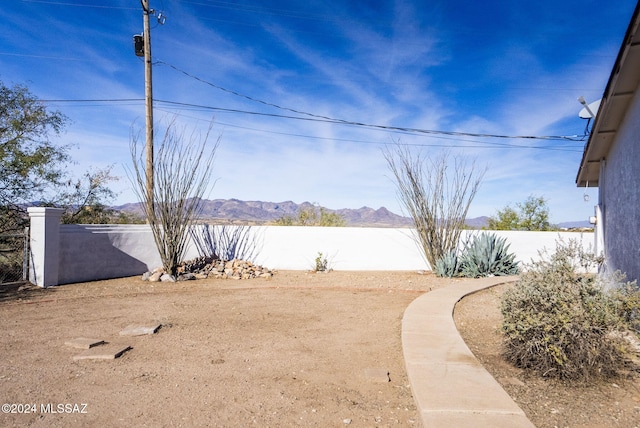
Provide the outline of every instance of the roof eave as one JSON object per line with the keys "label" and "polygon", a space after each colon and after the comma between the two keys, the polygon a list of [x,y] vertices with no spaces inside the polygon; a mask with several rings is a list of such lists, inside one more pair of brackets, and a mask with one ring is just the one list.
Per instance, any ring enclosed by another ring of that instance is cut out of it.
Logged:
{"label": "roof eave", "polygon": [[605,158],[614,140],[616,134],[640,81],[640,2],[638,2],[626,33],[608,82],[587,143],[585,147],[576,180],[577,187],[597,187],[599,182],[600,162]]}

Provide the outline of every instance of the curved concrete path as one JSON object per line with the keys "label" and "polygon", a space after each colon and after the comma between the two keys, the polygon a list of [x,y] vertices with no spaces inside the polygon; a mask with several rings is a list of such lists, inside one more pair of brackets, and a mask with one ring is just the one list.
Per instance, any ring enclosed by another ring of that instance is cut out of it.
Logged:
{"label": "curved concrete path", "polygon": [[426,293],[412,302],[405,311],[402,323],[402,344],[406,367],[412,390],[424,427],[479,427],[495,428],[534,427],[525,414],[500,385],[484,368],[471,352],[458,333],[453,317],[454,305],[466,295],[503,283],[514,281],[516,277],[493,277],[484,279],[463,280],[451,286]]}

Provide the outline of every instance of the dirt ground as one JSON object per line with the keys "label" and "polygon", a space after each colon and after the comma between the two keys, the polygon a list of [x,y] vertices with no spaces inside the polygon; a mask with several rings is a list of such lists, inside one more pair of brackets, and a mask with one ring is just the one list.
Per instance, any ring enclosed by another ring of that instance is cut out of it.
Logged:
{"label": "dirt ground", "polygon": [[[447,282],[413,272],[315,273],[282,271],[271,279],[231,280],[201,280],[170,284],[142,282],[139,277],[0,293],[0,402],[35,405],[35,412],[28,414],[0,414],[0,426],[147,426],[151,427],[244,426],[276,427],[291,426],[330,427],[421,426],[404,367],[400,331],[404,308],[422,293]],[[95,338],[132,347],[118,359],[107,361],[72,361],[81,351],[65,346],[66,341],[80,337]],[[131,324],[157,323],[163,324],[155,336],[121,337],[118,333]],[[87,413],[46,413],[48,403],[56,410],[59,404],[76,404]],[[390,382],[380,382],[380,371],[389,372]]]}
{"label": "dirt ground", "polygon": [[501,345],[500,327],[502,319],[499,309],[501,295],[510,285],[503,285],[465,297],[456,306],[454,316],[459,332],[473,353],[525,412],[531,421],[539,428],[575,428],[640,427],[640,373],[630,373],[626,376],[609,381],[603,381],[587,386],[572,385],[531,375],[506,363],[500,355]]}
{"label": "dirt ground", "polygon": [[[412,272],[344,272],[316,273],[283,270],[270,279],[232,280],[202,280],[171,284],[142,282],[138,277],[61,286],[47,289],[7,287],[0,288],[0,404],[16,404],[10,409],[24,414],[0,413],[0,426],[69,427],[81,426],[218,427],[289,427],[354,427],[421,426],[404,367],[401,344],[401,320],[406,306],[423,293],[444,286],[455,286],[455,281]],[[496,335],[498,289],[463,299],[455,313],[469,345],[517,401],[537,426],[606,427],[634,427],[640,419],[640,391],[637,379],[575,390],[527,377],[499,359],[499,339]],[[81,336],[132,347],[116,360],[72,360],[80,351],[64,344]],[[122,337],[118,333],[130,324],[146,325],[161,323],[161,329],[152,336]],[[380,374],[388,372],[389,381],[382,382]]]}

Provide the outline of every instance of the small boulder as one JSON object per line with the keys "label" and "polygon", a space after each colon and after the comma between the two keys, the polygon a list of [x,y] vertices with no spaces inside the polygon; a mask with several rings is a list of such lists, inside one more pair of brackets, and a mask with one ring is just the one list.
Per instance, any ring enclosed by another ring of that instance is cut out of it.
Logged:
{"label": "small boulder", "polygon": [[176,280],[174,276],[168,274],[164,274],[160,276],[160,281],[165,282],[176,282]]}
{"label": "small boulder", "polygon": [[191,273],[182,273],[184,274],[180,274],[177,279],[179,281],[183,281],[194,280],[197,278],[195,274]]}
{"label": "small boulder", "polygon": [[151,274],[148,279],[149,282],[159,282],[163,273],[161,272],[155,272]]}

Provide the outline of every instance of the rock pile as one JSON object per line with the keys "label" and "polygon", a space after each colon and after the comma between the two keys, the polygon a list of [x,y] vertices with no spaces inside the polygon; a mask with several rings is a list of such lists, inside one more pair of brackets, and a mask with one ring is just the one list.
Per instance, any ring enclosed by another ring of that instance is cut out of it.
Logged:
{"label": "rock pile", "polygon": [[183,262],[178,268],[178,273],[177,278],[165,272],[163,268],[157,268],[152,271],[143,273],[142,279],[146,281],[155,282],[161,281],[166,282],[184,281],[189,280],[212,278],[227,279],[236,279],[269,278],[273,276],[273,271],[267,268],[254,264],[249,261],[235,259],[227,261],[211,257],[200,257],[195,259]]}

